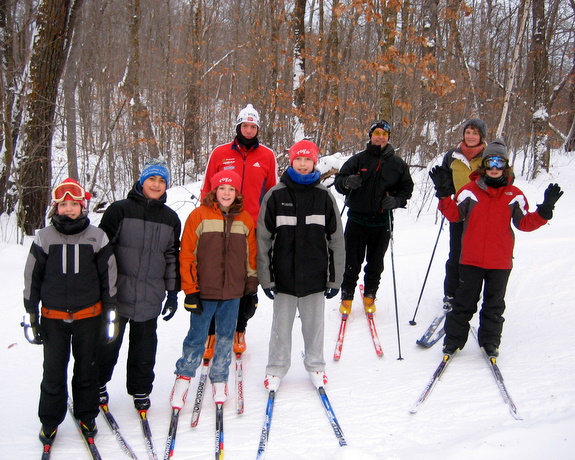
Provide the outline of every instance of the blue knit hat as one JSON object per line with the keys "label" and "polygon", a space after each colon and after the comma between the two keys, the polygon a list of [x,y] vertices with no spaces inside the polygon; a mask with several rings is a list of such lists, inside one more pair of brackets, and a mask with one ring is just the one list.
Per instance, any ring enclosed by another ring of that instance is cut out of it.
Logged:
{"label": "blue knit hat", "polygon": [[142,186],[146,179],[152,176],[161,176],[165,180],[166,184],[166,188],[169,188],[170,174],[166,161],[162,159],[158,158],[152,158],[146,162],[142,171],[139,182]]}

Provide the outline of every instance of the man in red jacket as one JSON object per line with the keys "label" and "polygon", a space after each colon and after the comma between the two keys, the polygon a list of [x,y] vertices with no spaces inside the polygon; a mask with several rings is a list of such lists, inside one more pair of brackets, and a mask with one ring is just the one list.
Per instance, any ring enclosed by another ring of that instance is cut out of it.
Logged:
{"label": "man in red jacket", "polygon": [[[277,164],[274,152],[269,148],[259,142],[258,137],[260,125],[260,118],[258,112],[249,104],[239,112],[236,123],[236,136],[232,142],[217,146],[210,155],[206,169],[201,194],[201,200],[210,192],[210,181],[215,174],[223,170],[233,170],[243,179],[240,192],[244,197],[244,208],[251,216],[257,225],[258,216],[261,203],[266,192],[277,184]],[[234,353],[242,353],[246,350],[245,333],[247,322],[253,315],[257,306],[257,294],[245,296],[241,298],[234,342]],[[213,323],[209,334],[214,334]],[[213,341],[209,344],[213,346]]]}

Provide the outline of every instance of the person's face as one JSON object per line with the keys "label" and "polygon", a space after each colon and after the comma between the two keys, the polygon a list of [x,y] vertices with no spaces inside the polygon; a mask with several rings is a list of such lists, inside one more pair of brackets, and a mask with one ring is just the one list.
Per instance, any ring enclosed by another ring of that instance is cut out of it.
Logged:
{"label": "person's face", "polygon": [[75,219],[79,217],[82,212],[82,206],[79,202],[71,200],[66,200],[57,204],[57,214],[65,216],[71,219]]}
{"label": "person's face", "polygon": [[216,198],[222,209],[227,210],[232,205],[236,198],[237,192],[236,188],[230,185],[226,184],[222,184],[217,187],[216,192]]}
{"label": "person's face", "polygon": [[464,132],[464,140],[465,144],[469,147],[475,147],[479,145],[481,141],[481,137],[480,133],[478,129],[473,127],[467,127]]}
{"label": "person's face", "polygon": [[308,157],[302,157],[296,157],[292,164],[293,169],[300,174],[305,175],[310,174],[314,168],[314,164],[313,160]]}
{"label": "person's face", "polygon": [[371,136],[371,144],[374,145],[380,146],[382,149],[387,146],[389,139],[389,132],[386,131],[380,128],[376,128],[373,132]]}
{"label": "person's face", "polygon": [[486,173],[489,177],[494,178],[498,178],[502,176],[503,174],[503,170],[498,169],[494,167],[486,170]]}
{"label": "person's face", "polygon": [[486,171],[486,175],[492,178],[498,178],[502,176],[504,171],[508,166],[508,161],[506,158],[498,156],[491,156],[484,159],[482,164]]}
{"label": "person's face", "polygon": [[256,124],[248,122],[243,122],[240,126],[240,131],[243,136],[247,139],[251,139],[255,137],[257,135],[258,131],[258,127]]}
{"label": "person's face", "polygon": [[144,195],[149,199],[153,199],[157,200],[161,198],[164,194],[167,188],[166,183],[163,177],[155,175],[156,176],[151,176],[144,181],[142,188]]}

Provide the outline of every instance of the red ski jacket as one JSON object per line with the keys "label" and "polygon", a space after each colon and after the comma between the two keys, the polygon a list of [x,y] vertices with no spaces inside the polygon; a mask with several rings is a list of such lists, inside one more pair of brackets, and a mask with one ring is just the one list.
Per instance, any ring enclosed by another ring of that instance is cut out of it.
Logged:
{"label": "red ski jacket", "polygon": [[520,231],[532,231],[537,229],[547,222],[538,212],[528,212],[529,206],[526,198],[521,190],[511,184],[498,188],[487,187],[482,176],[477,179],[463,186],[455,196],[455,201],[450,196],[439,201],[439,209],[450,222],[464,221],[464,230],[462,241],[461,264],[477,266],[486,269],[511,269],[515,237],[510,222]]}
{"label": "red ski jacket", "polygon": [[256,226],[261,203],[266,192],[277,184],[277,164],[274,152],[269,148],[259,143],[249,151],[235,140],[233,142],[216,147],[209,157],[201,193],[201,200],[211,191],[210,180],[220,170],[234,170],[242,179],[242,187],[240,192],[244,197],[244,208],[251,216]]}

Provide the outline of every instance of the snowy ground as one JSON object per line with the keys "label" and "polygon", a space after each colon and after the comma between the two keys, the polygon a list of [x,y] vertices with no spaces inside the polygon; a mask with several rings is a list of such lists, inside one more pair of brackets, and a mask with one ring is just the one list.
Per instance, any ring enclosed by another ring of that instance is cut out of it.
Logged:
{"label": "snowy ground", "polygon": [[[408,412],[442,357],[440,346],[422,350],[415,343],[441,306],[443,267],[447,252],[447,227],[442,233],[414,326],[410,326],[439,227],[435,212],[436,200],[424,202],[422,196],[428,183],[425,171],[414,174],[417,190],[408,210],[397,210],[393,249],[396,277],[400,341],[397,337],[390,252],[379,295],[376,319],[385,354],[381,360],[376,357],[363,314],[357,305],[350,318],[341,361],[331,361],[339,324],[338,298],[326,302],[325,354],[330,382],[326,389],[349,446],[340,449],[320,401],[303,368],[301,357],[302,344],[298,321],[294,326],[293,364],[276,397],[267,458],[272,460],[325,459],[389,460],[510,459],[535,460],[546,458],[565,460],[575,458],[575,346],[573,341],[575,269],[573,265],[575,215],[575,167],[570,157],[554,155],[552,171],[529,184],[519,177],[516,182],[535,207],[549,182],[558,182],[565,191],[551,223],[531,234],[516,232],[515,266],[509,283],[505,326],[499,363],[509,390],[524,420],[514,421],[503,401],[487,365],[472,338],[447,370],[431,397],[416,415]],[[23,268],[31,239],[17,246],[12,223],[2,220],[0,224],[1,283],[6,323],[0,325],[2,374],[0,416],[0,459],[30,459],[39,457],[37,406],[41,376],[42,347],[27,344],[19,326],[22,315]],[[245,414],[234,414],[234,391],[225,407],[225,452],[228,459],[255,459],[268,394],[263,385],[272,312],[271,303],[260,291],[258,312],[249,324],[244,369]],[[173,382],[173,369],[188,327],[188,315],[182,307],[171,322],[159,321],[159,346],[155,385],[149,416],[158,456],[162,459],[170,414],[168,398]],[[215,408],[207,396],[198,428],[189,428],[192,402],[181,413],[175,459],[213,459]],[[125,390],[125,346],[110,387],[111,409],[129,443],[141,459],[147,457],[136,412]],[[52,459],[89,458],[69,416],[61,426],[53,448]],[[103,418],[98,417],[98,446],[104,459],[125,459]],[[169,190],[169,201],[184,222],[192,207],[189,201],[190,193],[198,194],[198,184]]]}

